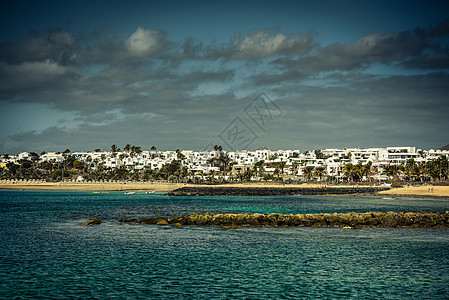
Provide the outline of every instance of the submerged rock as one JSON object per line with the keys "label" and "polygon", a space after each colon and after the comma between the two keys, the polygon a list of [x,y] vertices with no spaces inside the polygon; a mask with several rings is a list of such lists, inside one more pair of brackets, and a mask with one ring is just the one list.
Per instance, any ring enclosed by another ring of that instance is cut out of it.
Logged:
{"label": "submerged rock", "polygon": [[145,224],[154,224],[156,223],[156,219],[152,218],[144,218],[140,220],[140,223]]}
{"label": "submerged rock", "polygon": [[84,223],[82,223],[79,225],[85,226],[89,226],[96,225],[102,223],[101,219],[94,217],[95,218],[91,218],[88,222]]}
{"label": "submerged rock", "polygon": [[119,222],[132,223],[137,223],[138,221],[137,219],[128,217],[127,218],[123,218],[119,219]]}
{"label": "submerged rock", "polygon": [[159,225],[168,225],[168,220],[165,218],[158,218],[155,220],[157,220],[156,224]]}

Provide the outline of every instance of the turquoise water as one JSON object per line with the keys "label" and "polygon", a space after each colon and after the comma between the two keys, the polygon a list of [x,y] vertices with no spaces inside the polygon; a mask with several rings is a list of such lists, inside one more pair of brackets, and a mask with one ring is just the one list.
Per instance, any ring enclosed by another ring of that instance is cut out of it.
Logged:
{"label": "turquoise water", "polygon": [[[37,298],[198,299],[268,299],[319,298],[338,299],[359,298],[376,299],[380,298],[397,299],[413,298],[428,299],[449,299],[449,229],[415,229],[401,228],[349,230],[337,228],[294,228],[244,227],[234,230],[211,227],[188,227],[178,229],[168,226],[117,223],[120,217],[168,217],[196,212],[230,212],[293,213],[391,211],[449,211],[449,200],[367,197],[280,196],[276,197],[195,197],[189,198],[139,194],[127,195],[120,193],[94,194],[90,192],[52,192],[0,191],[0,238],[0,299]],[[77,225],[95,216],[107,221],[100,225],[88,227]]]}

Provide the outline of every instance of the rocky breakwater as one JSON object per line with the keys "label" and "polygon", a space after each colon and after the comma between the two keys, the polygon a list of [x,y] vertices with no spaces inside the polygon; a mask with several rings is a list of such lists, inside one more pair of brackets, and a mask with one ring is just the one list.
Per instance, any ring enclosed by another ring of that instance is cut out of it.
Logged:
{"label": "rocky breakwater", "polygon": [[390,189],[387,187],[324,187],[310,188],[290,187],[284,186],[286,187],[183,187],[172,191],[166,194],[172,196],[263,196],[286,195],[340,195],[363,194],[374,194],[381,191]]}
{"label": "rocky breakwater", "polygon": [[449,212],[439,212],[435,213],[419,212],[376,212],[358,213],[351,212],[347,213],[334,213],[285,215],[273,213],[271,214],[214,214],[210,213],[179,216],[172,218],[147,218],[139,220],[130,218],[120,219],[121,222],[165,225],[172,224],[179,228],[185,225],[208,226],[221,226],[225,228],[236,228],[242,226],[288,226],[311,227],[332,227],[353,228],[358,229],[365,226],[372,227],[440,227],[449,228]]}

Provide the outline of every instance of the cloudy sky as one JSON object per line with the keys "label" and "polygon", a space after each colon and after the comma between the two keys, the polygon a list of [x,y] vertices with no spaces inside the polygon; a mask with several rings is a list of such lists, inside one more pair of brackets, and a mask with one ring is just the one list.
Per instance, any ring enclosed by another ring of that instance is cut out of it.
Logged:
{"label": "cloudy sky", "polygon": [[415,146],[426,150],[449,144],[449,1],[233,1],[219,2],[206,1],[2,1],[0,5],[0,153],[17,153],[23,151],[48,151],[108,149],[114,144],[121,148],[127,143],[147,149],[154,145],[160,150],[191,149],[200,150],[218,144],[227,149],[254,149],[263,146],[273,149],[298,149],[302,151],[319,148],[393,146]]}

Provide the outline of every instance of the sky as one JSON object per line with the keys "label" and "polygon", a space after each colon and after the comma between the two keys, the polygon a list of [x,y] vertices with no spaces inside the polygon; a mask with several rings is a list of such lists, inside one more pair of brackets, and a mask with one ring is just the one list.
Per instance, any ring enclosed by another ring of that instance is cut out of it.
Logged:
{"label": "sky", "polygon": [[414,146],[421,149],[436,149],[449,143],[449,2],[444,1],[109,1],[23,1],[1,1],[0,8],[0,153],[11,154],[27,151],[91,151],[98,148],[108,151],[113,143],[122,148],[127,144],[141,146],[144,151],[154,146],[159,150],[210,150],[213,145],[222,145],[225,150],[251,150],[259,148],[307,150],[331,148]]}

